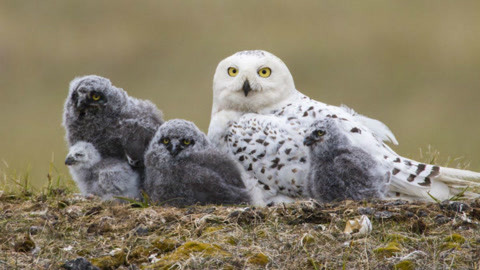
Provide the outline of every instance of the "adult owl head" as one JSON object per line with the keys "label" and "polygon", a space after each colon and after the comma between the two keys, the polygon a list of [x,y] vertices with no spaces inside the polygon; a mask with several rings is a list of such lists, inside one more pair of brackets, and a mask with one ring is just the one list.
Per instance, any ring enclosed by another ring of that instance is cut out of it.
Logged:
{"label": "adult owl head", "polygon": [[258,112],[269,108],[288,98],[292,94],[296,92],[294,82],[291,74],[284,62],[274,55],[268,52],[260,50],[251,50],[238,52],[220,62],[217,67],[213,83],[213,104],[212,113],[224,110],[231,110],[249,112]]}

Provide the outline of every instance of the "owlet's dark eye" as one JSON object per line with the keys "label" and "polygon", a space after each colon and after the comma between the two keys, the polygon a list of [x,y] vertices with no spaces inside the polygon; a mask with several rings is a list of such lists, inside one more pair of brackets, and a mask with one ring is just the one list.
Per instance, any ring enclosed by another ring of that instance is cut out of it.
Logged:
{"label": "owlet's dark eye", "polygon": [[160,140],[162,141],[161,142],[166,145],[170,143],[170,139],[168,138],[164,138]]}
{"label": "owlet's dark eye", "polygon": [[321,130],[316,130],[318,131],[315,131],[316,136],[319,136],[320,137],[325,135],[325,131]]}
{"label": "owlet's dark eye", "polygon": [[101,96],[97,94],[94,94],[91,96],[94,101],[96,101],[100,100]]}
{"label": "owlet's dark eye", "polygon": [[189,139],[185,139],[181,142],[185,145],[190,145],[192,141]]}

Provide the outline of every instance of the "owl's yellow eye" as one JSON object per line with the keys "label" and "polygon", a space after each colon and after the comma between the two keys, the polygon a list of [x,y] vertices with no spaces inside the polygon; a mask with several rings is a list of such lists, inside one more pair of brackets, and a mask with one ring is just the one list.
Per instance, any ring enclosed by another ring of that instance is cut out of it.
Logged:
{"label": "owl's yellow eye", "polygon": [[96,94],[93,94],[92,97],[93,100],[96,101],[100,100],[100,95]]}
{"label": "owl's yellow eye", "polygon": [[263,68],[259,70],[258,71],[259,76],[264,77],[262,78],[266,78],[270,76],[271,74],[271,69],[267,67],[265,68]]}
{"label": "owl's yellow eye", "polygon": [[325,135],[325,131],[321,130],[319,130],[316,132],[317,136],[324,136]]}
{"label": "owl's yellow eye", "polygon": [[191,141],[190,139],[184,139],[183,142],[184,145],[190,145]]}
{"label": "owl's yellow eye", "polygon": [[228,72],[229,76],[234,77],[238,74],[238,69],[233,67],[229,67],[228,70]]}
{"label": "owl's yellow eye", "polygon": [[170,140],[168,138],[164,138],[163,140],[162,138],[162,143],[165,144],[169,144]]}

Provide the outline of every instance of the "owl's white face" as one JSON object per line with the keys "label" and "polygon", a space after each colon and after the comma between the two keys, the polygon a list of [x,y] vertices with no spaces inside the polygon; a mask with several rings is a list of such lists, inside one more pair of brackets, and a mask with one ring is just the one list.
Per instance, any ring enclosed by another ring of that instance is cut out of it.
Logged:
{"label": "owl's white face", "polygon": [[289,97],[295,90],[294,81],[286,65],[277,57],[272,54],[265,51],[241,51],[221,61],[217,67],[213,83],[213,103],[212,114],[224,110],[231,110],[245,112],[257,112],[275,105]]}

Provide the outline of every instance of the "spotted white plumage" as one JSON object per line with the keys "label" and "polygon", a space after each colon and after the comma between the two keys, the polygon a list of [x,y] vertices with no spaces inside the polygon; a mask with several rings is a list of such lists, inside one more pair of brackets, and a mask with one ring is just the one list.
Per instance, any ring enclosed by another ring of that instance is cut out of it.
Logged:
{"label": "spotted white plumage", "polygon": [[[265,202],[289,201],[305,195],[303,190],[310,165],[310,159],[308,149],[303,143],[307,131],[315,120],[326,118],[338,119],[339,128],[351,140],[353,145],[362,149],[370,154],[392,171],[392,177],[389,191],[392,196],[407,198],[430,199],[429,193],[436,198],[445,199],[457,193],[460,188],[470,185],[476,185],[480,177],[479,173],[440,167],[416,162],[397,155],[385,142],[397,143],[393,133],[381,122],[358,114],[345,106],[337,107],[313,100],[296,90],[292,77],[287,67],[279,58],[265,51],[241,51],[221,61],[218,66],[214,78],[212,115],[208,135],[211,141],[219,147],[233,156],[258,183],[263,190],[263,194]],[[269,68],[268,77],[260,72]]]}

